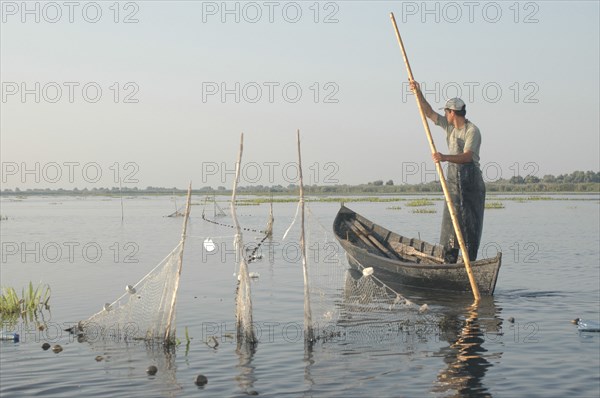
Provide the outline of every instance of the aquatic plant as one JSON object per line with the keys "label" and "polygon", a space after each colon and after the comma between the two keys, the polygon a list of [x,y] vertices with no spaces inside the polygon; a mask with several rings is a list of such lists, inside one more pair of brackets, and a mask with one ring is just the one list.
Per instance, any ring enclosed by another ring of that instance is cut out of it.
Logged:
{"label": "aquatic plant", "polygon": [[543,196],[536,196],[520,194],[515,194],[510,196],[493,196],[493,198],[498,200],[505,201],[510,201],[519,202],[523,203],[531,201],[597,201],[597,197],[593,197],[582,195],[579,197],[558,197],[550,194]]}
{"label": "aquatic plant", "polygon": [[[310,197],[305,199],[306,202],[318,202],[325,203],[329,202],[338,203],[343,202],[347,203],[354,202],[394,202],[403,201],[404,199],[396,197],[378,197],[367,196],[363,197]],[[236,201],[236,205],[258,204],[267,203],[294,203],[298,202],[298,198],[294,197],[276,198],[258,197],[251,199],[241,199]]]}
{"label": "aquatic plant", "polygon": [[189,338],[188,328],[189,327],[185,326],[185,333],[186,343],[189,347],[189,345],[191,341],[190,336]]}
{"label": "aquatic plant", "polygon": [[402,198],[394,197],[375,197],[369,196],[367,197],[341,197],[309,198],[308,201],[315,202],[347,202],[345,203],[354,202],[393,202],[402,201]]}
{"label": "aquatic plant", "polygon": [[[236,206],[258,206],[261,204],[259,203],[245,201],[236,201]],[[263,202],[261,203],[265,203],[267,202]]]}
{"label": "aquatic plant", "polygon": [[554,198],[546,196],[531,196],[527,197],[528,202],[529,201],[546,200],[554,200]]}
{"label": "aquatic plant", "polygon": [[503,203],[499,202],[486,202],[485,205],[485,209],[502,209],[505,207]]}
{"label": "aquatic plant", "polygon": [[434,209],[413,209],[412,213],[419,214],[431,214],[436,213],[438,212]]}
{"label": "aquatic plant", "polygon": [[414,207],[430,206],[434,205],[433,201],[432,200],[423,198],[424,199],[418,199],[412,200],[406,203],[407,206]]}
{"label": "aquatic plant", "polygon": [[43,309],[48,309],[49,307],[48,303],[50,298],[50,287],[47,285],[40,284],[34,289],[32,282],[30,282],[28,288],[22,288],[21,297],[19,297],[16,291],[13,287],[1,287],[0,304],[0,314],[4,315],[17,314],[24,315],[28,313],[32,314]]}

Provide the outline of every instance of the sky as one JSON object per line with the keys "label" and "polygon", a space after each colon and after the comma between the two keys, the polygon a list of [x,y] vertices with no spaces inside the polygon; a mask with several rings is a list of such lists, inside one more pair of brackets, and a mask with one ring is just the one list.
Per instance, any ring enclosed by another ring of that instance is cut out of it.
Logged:
{"label": "sky", "polygon": [[[232,185],[241,132],[245,134],[240,186],[288,184],[298,183],[296,131],[300,130],[305,184],[334,185],[393,180],[395,184],[428,182],[435,178],[434,167],[414,96],[408,91],[408,76],[389,16],[393,11],[414,73],[434,108],[442,107],[446,99],[460,95],[467,104],[467,118],[479,127],[482,135],[481,165],[485,181],[521,176],[569,173],[576,170],[600,170],[599,74],[599,1],[448,2],[396,1],[274,1],[240,2],[204,1],[43,2],[1,1],[0,78],[2,85],[0,108],[0,149],[3,189],[116,187],[186,187],[190,180],[195,188]],[[442,129],[429,123],[438,150],[444,154],[447,149]]]}

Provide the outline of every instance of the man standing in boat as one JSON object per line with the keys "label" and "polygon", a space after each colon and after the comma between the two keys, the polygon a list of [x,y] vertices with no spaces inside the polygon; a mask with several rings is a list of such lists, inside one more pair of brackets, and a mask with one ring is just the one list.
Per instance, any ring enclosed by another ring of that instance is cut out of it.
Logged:
{"label": "man standing in boat", "polygon": [[[444,107],[444,115],[438,114],[425,99],[417,82],[410,81],[411,89],[417,96],[427,117],[446,131],[446,138],[450,154],[435,153],[431,156],[435,162],[448,162],[446,177],[451,198],[456,208],[456,212],[468,252],[470,261],[476,260],[482,232],[486,190],[479,164],[479,153],[481,141],[481,135],[478,127],[466,119],[466,104],[459,98],[448,99]],[[447,262],[456,262],[458,255],[458,242],[447,206],[445,206],[441,230],[440,242],[447,250]]]}

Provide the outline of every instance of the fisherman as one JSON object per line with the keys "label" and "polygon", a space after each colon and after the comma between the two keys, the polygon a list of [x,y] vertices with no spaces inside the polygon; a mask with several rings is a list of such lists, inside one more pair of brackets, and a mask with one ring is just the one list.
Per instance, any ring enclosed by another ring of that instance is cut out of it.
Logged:
{"label": "fisherman", "polygon": [[[411,90],[415,93],[427,117],[446,131],[446,138],[450,154],[435,153],[431,155],[435,162],[448,162],[446,178],[450,196],[454,205],[470,261],[476,260],[482,234],[485,198],[486,191],[479,164],[479,154],[481,139],[479,128],[466,118],[466,105],[462,99],[458,98],[449,99],[443,108],[444,115],[438,114],[425,99],[421,91],[420,86],[416,81],[410,81]],[[441,229],[440,242],[446,249],[446,262],[457,262],[459,246],[447,206],[445,206]]]}

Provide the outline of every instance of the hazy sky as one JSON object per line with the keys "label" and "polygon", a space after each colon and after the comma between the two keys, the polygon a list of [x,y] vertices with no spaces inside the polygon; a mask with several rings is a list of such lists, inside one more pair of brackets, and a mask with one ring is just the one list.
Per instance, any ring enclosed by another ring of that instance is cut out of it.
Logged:
{"label": "hazy sky", "polygon": [[[414,97],[408,92],[406,71],[388,14],[394,11],[416,79],[421,82],[432,105],[442,107],[445,99],[459,95],[467,102],[468,118],[482,130],[481,164],[487,180],[532,174],[539,176],[600,169],[599,78],[599,5],[598,1],[458,2],[313,1],[203,2],[199,1],[69,2],[40,2],[2,1],[0,66],[2,86],[1,131],[2,189],[93,187],[117,186],[119,174],[125,186],[185,187],[190,179],[196,187],[230,185],[241,131],[245,137],[242,185],[286,185],[296,181],[296,129],[301,129],[305,183],[354,184],[378,180],[413,183],[432,180],[434,168]],[[441,128],[430,125],[439,150],[444,153],[447,148]]]}

